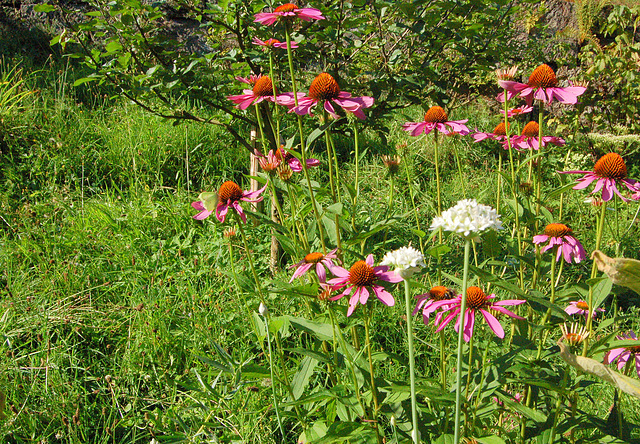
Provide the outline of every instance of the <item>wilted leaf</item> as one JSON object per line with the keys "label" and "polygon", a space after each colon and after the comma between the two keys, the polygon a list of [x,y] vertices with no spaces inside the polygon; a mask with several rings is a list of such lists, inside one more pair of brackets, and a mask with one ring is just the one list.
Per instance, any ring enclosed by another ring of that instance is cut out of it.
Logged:
{"label": "wilted leaf", "polygon": [[615,371],[603,364],[593,359],[572,354],[567,346],[560,339],[557,343],[560,348],[560,356],[570,365],[586,373],[590,374],[608,382],[628,394],[640,399],[640,382]]}
{"label": "wilted leaf", "polygon": [[624,258],[611,258],[607,256],[599,250],[595,250],[590,257],[596,262],[599,270],[604,272],[610,278],[612,282],[618,285],[624,286],[640,294],[640,260]]}

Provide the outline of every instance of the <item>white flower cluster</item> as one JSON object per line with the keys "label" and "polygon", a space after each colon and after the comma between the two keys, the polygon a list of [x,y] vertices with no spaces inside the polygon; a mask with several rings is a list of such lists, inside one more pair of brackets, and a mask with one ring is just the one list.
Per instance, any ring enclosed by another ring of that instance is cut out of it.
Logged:
{"label": "white flower cluster", "polygon": [[403,247],[385,254],[380,264],[395,268],[394,271],[404,279],[411,277],[415,273],[419,271],[421,267],[425,267],[424,257],[421,252],[412,247]]}
{"label": "white flower cluster", "polygon": [[489,229],[501,230],[503,227],[496,210],[489,206],[483,205],[472,199],[466,199],[460,201],[453,207],[445,211],[439,216],[435,217],[430,228],[435,231],[440,229],[461,234],[465,237],[475,240],[477,240],[480,233]]}

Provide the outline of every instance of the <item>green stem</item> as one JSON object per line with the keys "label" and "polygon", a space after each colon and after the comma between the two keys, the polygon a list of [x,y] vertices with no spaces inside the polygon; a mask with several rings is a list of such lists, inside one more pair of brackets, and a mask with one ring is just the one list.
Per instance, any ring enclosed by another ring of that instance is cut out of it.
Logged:
{"label": "green stem", "polygon": [[370,336],[370,325],[373,315],[373,304],[369,304],[369,308],[368,312],[365,316],[365,345],[367,353],[369,365],[370,378],[371,390],[373,402],[373,408],[372,423],[375,428],[379,443],[383,443],[378,431],[378,425],[377,421],[378,413],[380,408],[379,403],[379,397],[377,387],[375,381],[374,365],[373,364],[371,343]]}
{"label": "green stem", "polygon": [[[588,303],[589,308],[586,325],[590,335],[585,339],[582,354],[582,356],[586,356],[588,344],[590,337],[593,337],[593,330],[592,325],[593,315],[595,307],[593,307],[593,296],[595,284],[589,284]],[[601,206],[601,210],[598,222],[596,237],[596,243],[595,250],[599,250],[601,245],[602,237],[604,229],[604,225],[607,203],[603,201]],[[593,261],[590,278],[593,279],[597,276],[598,270],[596,261]]]}
{"label": "green stem", "polygon": [[502,156],[500,153],[499,157],[498,172],[497,188],[496,207],[496,211],[499,215],[500,213],[501,195],[501,190],[502,184],[501,180],[502,174],[501,176],[502,168]]}
{"label": "green stem", "polygon": [[[536,169],[536,211],[535,215],[534,228],[536,233],[538,232],[539,224],[539,219],[541,204],[541,195],[542,173],[542,164],[543,156],[538,157]],[[544,115],[544,102],[539,100],[539,122],[538,120],[539,128],[538,142],[539,146],[539,153],[542,153],[543,149],[543,137]]]}
{"label": "green stem", "polygon": [[294,224],[298,232],[299,236],[302,240],[305,252],[309,254],[310,248],[308,242],[308,237],[305,224],[298,219],[297,202],[296,195],[292,192],[290,183],[286,182],[287,189],[291,208],[292,217],[294,220]]}
{"label": "green stem", "polygon": [[[324,237],[324,231],[320,215],[318,211],[313,189],[307,167],[307,159],[306,146],[302,122],[302,117],[296,113],[297,117],[299,137],[300,137],[300,148],[302,160],[301,164],[307,185],[312,206],[318,229],[319,236],[323,251],[323,253],[326,253],[326,247]],[[295,106],[297,107],[298,105],[297,87],[295,79],[291,46],[290,28],[290,24],[286,22],[285,30],[287,46],[287,53],[292,87]]]}
{"label": "green stem", "polygon": [[464,265],[463,274],[463,289],[461,297],[460,312],[460,319],[458,333],[457,353],[456,376],[456,396],[455,409],[454,444],[460,444],[460,429],[461,409],[462,387],[462,361],[463,335],[465,327],[466,296],[468,285],[470,252],[471,248],[471,239],[465,239]]}
{"label": "green stem", "polygon": [[[407,186],[409,190],[411,200],[412,208],[416,222],[416,227],[418,231],[421,231],[420,224],[420,219],[419,219],[415,202],[415,198],[410,174],[407,160],[405,150],[403,150],[402,154],[402,162],[405,167],[405,171],[407,179]],[[424,248],[423,241],[422,237],[419,237],[420,250],[424,255]]]}
{"label": "green stem", "polygon": [[[274,401],[274,407],[279,428],[284,440],[285,439],[285,435],[278,407],[278,397],[276,391],[276,379],[274,376],[274,369],[272,359],[272,351],[270,341],[268,334],[269,328],[265,317],[268,344],[270,373],[272,382],[272,394]],[[230,262],[234,282],[243,304],[245,313],[251,313],[247,305],[246,298],[242,298],[242,291],[238,282],[238,278],[236,273],[234,256],[232,243],[230,237],[228,242]],[[261,341],[259,333],[254,321],[253,317],[252,315],[249,319],[257,339],[264,353],[265,351]]]}
{"label": "green stem", "polygon": [[[549,444],[553,444],[555,441],[556,431],[562,405],[562,394],[558,393],[555,408],[553,423],[550,433]],[[562,388],[565,388],[567,384],[569,371],[565,368],[561,385]]]}
{"label": "green stem", "polygon": [[415,363],[413,337],[413,319],[411,307],[410,286],[409,280],[405,278],[404,280],[406,319],[407,317],[407,336],[408,342],[409,364],[411,395],[412,421],[412,436],[414,444],[418,444],[420,440],[419,437],[417,407],[417,401],[415,381]]}
{"label": "green stem", "polygon": [[279,427],[284,440],[286,439],[285,436],[286,436],[283,429],[278,406],[278,401],[275,390],[275,382],[274,372],[271,341],[269,329],[269,323],[266,317],[264,317],[267,341],[268,344],[269,358],[270,375],[272,382],[272,388],[274,404],[274,408],[276,415]]}
{"label": "green stem", "polygon": [[442,391],[446,390],[446,354],[445,339],[444,332],[442,329],[439,333],[440,343],[440,371]]}
{"label": "green stem", "polygon": [[506,138],[508,147],[510,163],[511,181],[512,195],[514,203],[515,225],[515,229],[518,242],[518,248],[519,278],[520,288],[524,291],[524,269],[522,261],[522,236],[520,226],[518,198],[518,184],[515,172],[515,168],[513,156],[513,149],[510,136],[511,134],[507,116],[508,106],[508,98],[507,91],[504,89],[504,119]]}

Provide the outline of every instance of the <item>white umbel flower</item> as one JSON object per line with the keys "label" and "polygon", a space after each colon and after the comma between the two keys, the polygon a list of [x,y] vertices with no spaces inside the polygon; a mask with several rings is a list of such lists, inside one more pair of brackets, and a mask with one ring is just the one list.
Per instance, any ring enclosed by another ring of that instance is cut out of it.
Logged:
{"label": "white umbel flower", "polygon": [[429,230],[435,231],[440,229],[460,234],[467,238],[475,240],[479,240],[479,234],[487,230],[492,229],[499,230],[503,228],[496,210],[489,206],[483,205],[472,199],[466,199],[460,201],[453,207],[445,211],[439,216],[435,217]]}
{"label": "white umbel flower", "polygon": [[402,247],[398,249],[387,253],[382,259],[381,264],[394,268],[395,272],[404,279],[407,279],[420,270],[420,268],[425,267],[424,257],[421,252],[412,247]]}

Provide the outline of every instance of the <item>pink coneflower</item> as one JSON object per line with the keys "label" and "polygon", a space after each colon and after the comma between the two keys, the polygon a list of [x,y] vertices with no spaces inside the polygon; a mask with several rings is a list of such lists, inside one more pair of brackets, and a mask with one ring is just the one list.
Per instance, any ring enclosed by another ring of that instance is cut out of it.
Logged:
{"label": "pink coneflower", "polygon": [[640,192],[640,182],[627,178],[627,168],[625,163],[621,156],[616,153],[608,153],[600,158],[596,163],[593,171],[566,171],[560,173],[567,174],[585,174],[585,176],[577,180],[578,184],[572,189],[583,189],[589,186],[592,182],[596,181],[596,185],[592,194],[602,190],[602,198],[605,202],[611,200],[615,192],[623,201],[629,201],[619,193],[616,183],[623,183],[629,190],[635,193]]}
{"label": "pink coneflower", "polygon": [[[564,310],[567,314],[572,315],[581,315],[588,316],[589,311],[589,307],[587,302],[583,300],[575,301],[570,302],[568,306]],[[596,312],[604,312],[604,308],[598,308],[593,311],[592,317],[596,317]]]}
{"label": "pink coneflower", "polygon": [[295,4],[287,3],[277,7],[272,13],[256,13],[254,22],[260,23],[264,25],[272,25],[281,20],[291,20],[295,18],[299,18],[305,21],[319,20],[324,19],[320,10],[313,8],[298,8]]}
{"label": "pink coneflower", "polygon": [[260,202],[263,198],[260,194],[265,190],[266,185],[260,189],[252,192],[246,190],[244,191],[234,181],[226,181],[220,187],[217,193],[213,192],[205,192],[200,194],[197,201],[191,203],[192,207],[201,212],[192,217],[198,220],[204,220],[215,211],[216,217],[220,222],[224,222],[229,206],[233,207],[238,213],[245,224],[246,222],[246,215],[240,205],[240,201],[253,202]]}
{"label": "pink coneflower", "polygon": [[[301,172],[303,168],[302,167],[302,162],[292,154],[288,150],[281,146],[275,153],[276,157],[287,164],[293,172]],[[306,164],[307,168],[311,167],[315,167],[319,165],[320,161],[318,159],[310,158],[306,160]]]}
{"label": "pink coneflower", "polygon": [[[444,300],[449,300],[454,299],[456,295],[454,290],[443,286],[434,286],[427,293],[415,296],[417,303],[412,315],[415,315],[422,309],[423,320],[427,326],[430,314],[436,311],[436,308],[433,308],[434,303]],[[438,319],[436,318],[436,324]]]}
{"label": "pink coneflower", "polygon": [[335,249],[326,254],[315,252],[307,254],[301,261],[291,266],[297,268],[289,282],[291,283],[294,279],[301,276],[314,266],[320,283],[325,283],[326,279],[326,267],[332,268],[334,265],[331,259],[337,259],[336,253],[337,249]]}
{"label": "pink coneflower", "polygon": [[331,267],[331,272],[337,277],[328,281],[328,284],[332,285],[335,290],[347,286],[344,292],[330,299],[333,301],[337,300],[345,296],[350,295],[348,312],[347,310],[347,316],[351,315],[355,309],[358,303],[362,304],[366,304],[371,290],[381,302],[388,306],[393,306],[395,303],[393,296],[388,292],[377,282],[382,281],[393,283],[401,282],[402,278],[393,271],[388,271],[388,266],[374,266],[374,262],[373,255],[371,254],[363,261],[357,261],[348,271],[342,267],[336,266]]}
{"label": "pink coneflower", "polygon": [[403,125],[403,130],[410,132],[410,136],[417,136],[423,133],[428,134],[434,129],[447,135],[454,133],[464,135],[468,134],[471,131],[464,125],[469,119],[453,121],[449,121],[447,114],[441,106],[433,106],[425,113],[424,121],[420,122],[408,122]]}
{"label": "pink coneflower", "polygon": [[[286,49],[288,44],[285,42],[280,42],[279,40],[272,38],[267,39],[265,42],[261,40],[254,36],[252,43],[259,46],[263,46],[265,50],[273,48]],[[295,49],[299,46],[297,43],[292,41],[290,45],[291,49]]]}
{"label": "pink coneflower", "polygon": [[580,242],[574,237],[571,229],[565,225],[560,223],[553,223],[545,226],[544,234],[533,236],[533,244],[540,244],[549,241],[549,243],[540,250],[543,253],[557,246],[556,261],[559,261],[562,255],[567,263],[573,262],[578,263],[586,257],[586,253]]}
{"label": "pink coneflower", "polygon": [[[524,128],[520,136],[514,136],[512,140],[512,146],[519,150],[539,150],[540,145],[545,146],[550,143],[558,146],[562,146],[566,143],[563,138],[552,136],[543,136],[541,144],[539,140],[539,127],[538,123],[534,121],[530,121]],[[507,147],[506,141],[502,143]]]}
{"label": "pink coneflower", "polygon": [[[482,289],[478,287],[472,286],[467,289],[466,298],[466,306],[463,323],[463,338],[467,343],[472,336],[474,327],[476,311],[480,311],[491,329],[499,338],[504,338],[504,330],[500,323],[496,318],[489,310],[495,311],[517,319],[525,319],[504,308],[506,306],[520,305],[527,301],[521,300],[515,300],[491,301],[496,297],[495,294],[486,295]],[[443,308],[443,317],[440,321],[436,331],[441,331],[453,318],[457,317],[454,330],[458,331],[461,317],[460,312],[462,294],[456,298],[451,300],[442,300],[433,304],[434,309]],[[447,311],[450,312],[445,318],[444,315]]]}
{"label": "pink coneflower", "polygon": [[241,82],[252,86],[253,87],[256,83],[262,76],[262,74],[258,74],[257,77],[254,73],[249,75],[251,76],[247,77],[236,76],[235,79],[236,80]]}
{"label": "pink coneflower", "polygon": [[374,102],[374,98],[365,96],[361,97],[354,97],[348,92],[341,91],[336,81],[330,74],[323,72],[316,77],[311,83],[308,96],[299,97],[297,107],[292,103],[289,104],[290,112],[294,111],[300,115],[311,114],[311,108],[320,102],[329,114],[336,119],[340,117],[336,112],[331,102],[337,104],[347,112],[352,113],[361,120],[365,120],[365,115],[362,109],[371,107]]}
{"label": "pink coneflower", "polygon": [[[507,117],[511,118],[512,117],[520,115],[529,113],[533,110],[533,106],[520,106],[522,107],[517,107],[507,110]],[[501,112],[504,116],[504,110],[501,110]]]}
{"label": "pink coneflower", "polygon": [[274,174],[282,162],[282,160],[278,157],[276,155],[273,150],[269,150],[266,156],[261,153],[257,149],[254,151],[254,155],[259,158],[258,159],[261,168],[267,173]]}
{"label": "pink coneflower", "polygon": [[[610,364],[617,360],[617,366],[618,370],[622,370],[631,356],[635,357],[635,367],[639,378],[640,376],[640,343],[638,346],[634,346],[612,349],[605,354],[604,361],[605,364]],[[632,330],[627,333],[615,337],[619,340],[638,340],[635,333]]]}
{"label": "pink coneflower", "polygon": [[479,142],[487,139],[503,141],[506,140],[506,133],[505,126],[504,122],[502,122],[496,126],[492,132],[478,132],[471,134],[471,136],[475,142]]}
{"label": "pink coneflower", "polygon": [[[534,99],[547,103],[552,102],[554,98],[561,103],[568,104],[577,104],[577,97],[586,91],[586,87],[580,86],[558,87],[558,80],[552,68],[545,64],[542,64],[535,69],[530,76],[526,84],[508,80],[501,80],[498,82],[501,87],[506,90],[508,94],[508,99],[517,94],[526,99],[527,105],[531,105]],[[499,101],[501,96],[498,96]]]}
{"label": "pink coneflower", "polygon": [[265,100],[280,104],[279,98],[274,98],[273,85],[271,79],[267,76],[260,76],[255,83],[252,90],[243,90],[244,94],[228,96],[227,98],[236,104],[237,108],[244,110],[248,108],[250,105],[259,103]]}

